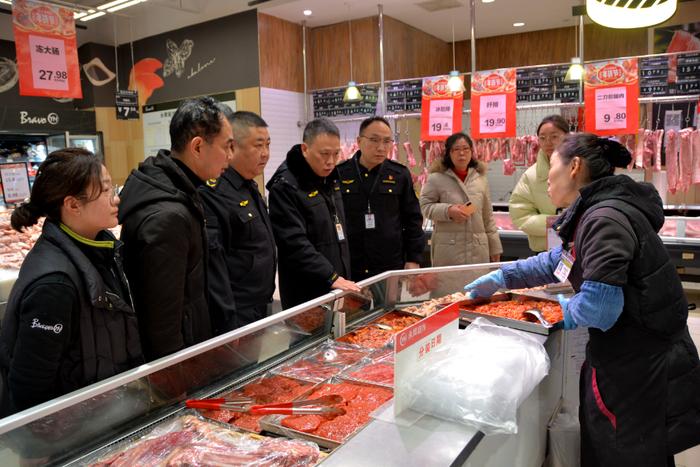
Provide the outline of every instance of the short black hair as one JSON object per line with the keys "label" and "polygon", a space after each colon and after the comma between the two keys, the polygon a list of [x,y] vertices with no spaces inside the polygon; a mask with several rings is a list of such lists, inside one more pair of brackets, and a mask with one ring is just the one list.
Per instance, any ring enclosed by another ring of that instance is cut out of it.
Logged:
{"label": "short black hair", "polygon": [[234,139],[239,142],[247,136],[250,128],[267,128],[268,124],[256,113],[248,111],[237,111],[228,119],[232,127]]}
{"label": "short black hair", "polygon": [[574,157],[580,157],[588,169],[590,180],[594,181],[604,177],[613,175],[616,167],[624,168],[628,166],[632,160],[630,152],[620,143],[612,139],[602,138],[590,133],[575,133],[567,135],[557,149],[557,153],[564,163],[569,164]]}
{"label": "short black hair", "polygon": [[326,118],[318,118],[309,122],[305,127],[303,134],[303,142],[310,145],[316,137],[322,134],[328,134],[340,138],[340,132],[337,126],[333,122]]}
{"label": "short black hair", "polygon": [[452,148],[460,139],[464,139],[469,146],[472,152],[472,156],[468,164],[468,168],[472,168],[477,166],[478,162],[475,156],[473,143],[471,139],[467,134],[462,132],[458,132],[448,137],[445,144],[445,150],[442,162],[445,167],[450,169],[454,169],[454,165],[451,159],[450,154]]}
{"label": "short black hair", "polygon": [[554,114],[544,117],[540,123],[537,128],[536,135],[539,135],[540,130],[543,125],[547,124],[552,124],[556,128],[565,133],[570,133],[570,124],[562,116],[557,114]]}
{"label": "short black hair", "polygon": [[386,118],[379,116],[375,116],[366,119],[361,122],[359,130],[359,135],[362,135],[365,129],[373,123],[380,122],[384,124],[391,130],[391,126],[389,122]]}
{"label": "short black hair", "polygon": [[176,111],[171,120],[169,130],[171,141],[171,152],[182,152],[193,138],[199,136],[210,142],[221,131],[223,118],[230,119],[233,113],[229,107],[207,96],[184,100]]}

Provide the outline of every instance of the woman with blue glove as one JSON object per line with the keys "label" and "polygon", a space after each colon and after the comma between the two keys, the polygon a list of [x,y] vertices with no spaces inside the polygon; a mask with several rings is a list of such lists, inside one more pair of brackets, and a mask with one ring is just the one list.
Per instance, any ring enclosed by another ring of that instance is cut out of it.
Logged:
{"label": "woman with blue glove", "polygon": [[573,134],[566,137],[552,157],[548,180],[548,193],[556,207],[567,208],[555,224],[564,246],[505,266],[468,284],[464,289],[476,297],[488,297],[501,288],[513,289],[539,286],[568,278],[576,293],[570,300],[560,297],[566,330],[586,326],[590,336],[580,382],[581,466],[656,466],[673,465],[673,455],[700,443],[700,359],[687,329],[687,304],[679,277],[658,235],[664,219],[661,199],[652,185],[636,182],[624,175],[614,176],[614,167],[626,167],[632,159],[630,153],[619,143],[590,134]]}

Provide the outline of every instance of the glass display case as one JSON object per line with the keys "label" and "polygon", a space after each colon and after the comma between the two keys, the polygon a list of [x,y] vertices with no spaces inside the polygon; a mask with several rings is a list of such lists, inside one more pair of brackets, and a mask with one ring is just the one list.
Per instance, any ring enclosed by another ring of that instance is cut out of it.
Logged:
{"label": "glass display case", "polygon": [[[99,458],[112,447],[127,443],[154,427],[159,426],[186,412],[184,401],[225,394],[264,375],[289,375],[284,370],[295,365],[304,351],[307,360],[331,340],[337,339],[350,347],[360,343],[365,349],[358,359],[375,352],[392,353],[391,337],[399,328],[423,319],[418,315],[405,313],[404,309],[461,290],[466,282],[495,268],[497,264],[476,265],[387,272],[361,282],[362,294],[336,291],[251,324],[53,400],[0,420],[0,463],[5,466],[18,465],[25,461],[53,464],[83,465]],[[476,429],[427,417],[422,421],[429,429],[416,423],[414,436],[425,436],[436,449],[440,443],[453,443],[458,439],[457,445],[445,450],[443,455],[456,457],[474,449],[481,437]],[[551,350],[552,370],[542,386],[547,394],[545,404],[542,394],[536,394],[537,423],[539,434],[536,449],[541,449],[543,455],[546,424],[561,396],[561,331],[547,337],[547,349]],[[369,325],[376,332],[366,341],[361,341],[361,327],[389,313],[411,316],[410,320],[388,327]],[[345,448],[352,442],[361,442],[365,449],[370,448],[357,432],[341,442],[341,446],[327,458],[337,463],[339,455],[353,457],[352,451]],[[359,433],[382,426],[382,422],[371,420]],[[331,364],[343,369],[359,363],[355,360]],[[337,378],[338,374],[328,374],[308,384],[315,384],[327,377]],[[392,454],[398,462],[410,452]],[[439,437],[441,428],[451,435]],[[334,346],[333,359],[340,353]],[[393,436],[405,436],[398,430]],[[432,308],[436,311],[443,305],[438,304]],[[321,353],[328,359],[328,352]]]}

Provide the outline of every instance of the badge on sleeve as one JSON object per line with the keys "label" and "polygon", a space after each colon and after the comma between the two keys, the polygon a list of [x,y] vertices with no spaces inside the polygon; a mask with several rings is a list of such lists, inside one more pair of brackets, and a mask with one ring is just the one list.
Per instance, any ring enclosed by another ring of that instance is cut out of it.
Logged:
{"label": "badge on sleeve", "polygon": [[569,251],[562,249],[561,257],[556,269],[555,268],[554,274],[561,282],[565,282],[567,280],[573,266],[575,259]]}

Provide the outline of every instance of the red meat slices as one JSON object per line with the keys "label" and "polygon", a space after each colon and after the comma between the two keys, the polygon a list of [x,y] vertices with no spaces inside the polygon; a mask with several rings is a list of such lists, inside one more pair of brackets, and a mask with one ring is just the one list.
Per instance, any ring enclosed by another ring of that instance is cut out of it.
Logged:
{"label": "red meat slices", "polygon": [[392,363],[380,362],[367,365],[349,374],[350,377],[365,381],[374,382],[384,384],[393,384],[394,378],[394,367]]}
{"label": "red meat slices", "polygon": [[304,415],[302,416],[295,416],[285,417],[282,421],[282,426],[283,426],[302,432],[310,433],[318,429],[324,418],[318,415]]}

